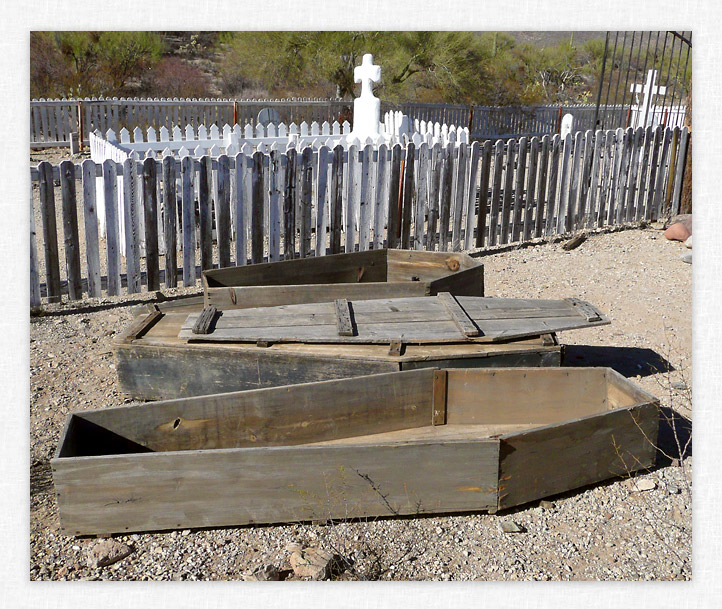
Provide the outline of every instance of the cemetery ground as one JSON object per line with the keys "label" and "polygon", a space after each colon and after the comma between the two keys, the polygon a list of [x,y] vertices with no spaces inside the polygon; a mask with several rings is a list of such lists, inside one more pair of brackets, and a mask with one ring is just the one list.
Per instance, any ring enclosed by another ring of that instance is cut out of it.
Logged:
{"label": "cemetery ground", "polygon": [[[253,577],[296,579],[289,560],[293,544],[324,550],[343,558],[331,575],[335,579],[433,580],[667,580],[692,578],[691,445],[681,452],[692,430],[678,422],[675,434],[666,421],[673,411],[691,420],[692,326],[692,267],[679,259],[687,251],[681,243],[667,241],[657,226],[591,234],[576,250],[562,250],[563,241],[500,250],[484,255],[487,296],[538,298],[579,297],[596,305],[612,319],[612,325],[559,334],[566,347],[566,366],[610,366],[660,399],[662,412],[659,467],[630,479],[617,479],[492,515],[481,513],[176,531],[113,536],[112,540],[65,537],[60,528],[49,463],[68,413],[120,405],[127,401],[118,388],[111,341],[133,318],[133,306],[160,297],[154,292],[44,306],[43,314],[30,318],[30,578],[34,580],[207,580],[242,579],[261,567],[275,567]],[[96,566],[100,548],[108,544],[125,557],[106,566]],[[198,287],[162,290],[162,297],[201,292]]]}

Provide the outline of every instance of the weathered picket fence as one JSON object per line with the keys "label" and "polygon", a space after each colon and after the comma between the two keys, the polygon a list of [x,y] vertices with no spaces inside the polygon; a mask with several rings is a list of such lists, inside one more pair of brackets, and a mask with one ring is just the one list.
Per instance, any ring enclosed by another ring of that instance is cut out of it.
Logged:
{"label": "weathered picket fence", "polygon": [[[118,133],[124,128],[131,132],[138,127],[145,131],[151,126],[157,133],[163,127],[171,131],[174,125],[210,126],[215,123],[220,129],[224,124],[256,125],[258,113],[265,108],[271,108],[278,112],[280,121],[286,123],[343,121],[342,115],[350,115],[352,101],[310,99],[264,100],[201,99],[102,99],[30,100],[30,147],[70,146],[70,133],[81,133],[83,142],[88,143],[90,134],[97,130],[105,133],[109,128]],[[492,139],[525,136],[530,137],[558,133],[563,114],[572,114],[581,130],[594,129],[595,104],[582,105],[499,107],[457,104],[407,103],[392,104],[382,101],[382,112],[396,111],[419,121],[468,127],[472,139]],[[635,124],[629,106],[600,106],[599,116],[606,126],[624,128]],[[656,114],[653,123],[671,127],[684,125],[684,106]]]}
{"label": "weathered picket fence", "polygon": [[[34,216],[31,225],[31,306],[40,306],[43,297],[57,303],[65,292],[72,299],[116,294],[167,287],[195,285],[204,268],[384,247],[455,251],[514,243],[589,228],[651,220],[678,210],[689,131],[648,127],[560,135],[458,145],[382,146],[289,149],[245,154],[193,157],[114,161],[52,164],[45,162],[31,169],[32,184],[37,184],[37,200],[42,229],[36,236]],[[106,206],[106,239],[99,237],[96,182],[100,175]],[[125,223],[125,257],[121,257],[118,228],[121,214]],[[60,182],[62,209],[56,211],[55,180]],[[123,206],[118,202],[118,180],[123,184]],[[37,256],[37,239],[42,239],[42,259]]]}

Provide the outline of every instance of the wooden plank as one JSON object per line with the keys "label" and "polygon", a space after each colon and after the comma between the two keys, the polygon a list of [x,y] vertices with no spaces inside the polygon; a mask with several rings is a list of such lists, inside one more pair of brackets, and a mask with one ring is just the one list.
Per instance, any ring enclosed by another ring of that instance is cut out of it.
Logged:
{"label": "wooden plank", "polygon": [[331,163],[330,205],[330,227],[329,244],[330,254],[337,254],[341,252],[342,202],[343,204],[343,194],[344,150],[342,145],[338,144],[334,147]]}
{"label": "wooden plank", "polygon": [[195,204],[193,193],[194,164],[191,156],[184,156],[181,161],[182,205],[183,258],[183,285],[187,287],[195,285],[196,279],[196,266],[195,253],[196,247],[195,224]]}
{"label": "wooden plank", "polygon": [[484,246],[484,242],[486,229],[486,221],[488,198],[489,181],[491,165],[491,141],[488,140],[484,142],[482,155],[478,210],[477,224],[476,247],[480,248]]}
{"label": "wooden plank", "polygon": [[613,225],[616,215],[618,202],[618,195],[624,145],[624,130],[620,127],[614,134],[614,145],[613,147],[614,159],[610,166],[611,175],[609,185],[609,194],[607,202],[607,216],[606,221],[608,225]]}
{"label": "wooden plank", "polygon": [[427,144],[424,141],[419,148],[418,153],[417,177],[414,196],[416,202],[413,217],[413,249],[418,250],[423,250],[426,235],[425,224],[425,218],[429,203],[428,200],[428,177],[430,172],[431,152]]}
{"label": "wooden plank", "polygon": [[430,173],[428,187],[428,221],[426,233],[426,238],[425,249],[429,251],[434,251],[437,243],[437,231],[440,209],[440,201],[439,203],[441,179],[442,167],[444,160],[445,150],[438,141],[431,150],[430,166]]}
{"label": "wooden plank", "polygon": [[285,181],[285,173],[287,157],[278,150],[272,150],[270,153],[269,170],[269,182],[268,186],[269,198],[268,221],[269,228],[268,243],[268,256],[269,262],[280,260],[280,243],[282,216],[282,210],[280,207],[282,200],[282,194]]}
{"label": "wooden plank", "polygon": [[[472,440],[451,444],[441,441],[427,441],[404,446],[347,444],[301,447],[243,448],[214,451],[188,451],[52,460],[53,478],[61,500],[60,515],[64,533],[70,535],[235,525],[356,517],[360,518],[434,512],[442,505],[445,512],[489,509],[497,505],[498,440]],[[329,500],[310,501],[308,497],[329,497]],[[87,481],[81,487],[76,484],[77,480]]]}
{"label": "wooden plank", "polygon": [[474,246],[474,231],[476,214],[477,184],[479,164],[479,160],[481,153],[481,147],[479,142],[473,142],[470,149],[468,175],[465,188],[464,205],[465,216],[464,241],[464,250],[471,250]]}
{"label": "wooden plank", "polygon": [[316,221],[315,233],[316,235],[315,246],[315,255],[318,257],[325,255],[327,247],[326,244],[327,226],[329,213],[327,201],[329,200],[328,185],[328,175],[329,163],[331,152],[327,145],[320,147],[318,153],[317,178],[314,183],[317,185],[315,197]]}
{"label": "wooden plank", "polygon": [[157,191],[156,187],[157,177],[157,168],[155,159],[148,158],[143,161],[143,192],[145,227],[146,263],[147,291],[155,291],[160,289],[159,268],[158,237],[156,229],[157,223]]}
{"label": "wooden plank", "polygon": [[345,225],[344,224],[345,238],[345,252],[349,253],[354,251],[357,237],[357,225],[356,218],[360,203],[360,174],[361,170],[360,153],[357,145],[354,144],[348,147],[347,158],[347,181],[345,190],[346,194]]}
{"label": "wooden plank", "polygon": [[228,156],[224,154],[219,156],[217,161],[218,165],[217,175],[218,177],[218,198],[215,205],[216,217],[216,230],[219,261],[219,267],[223,268],[231,265],[230,242],[230,160]]}
{"label": "wooden plank", "polygon": [[127,290],[130,295],[141,291],[140,246],[141,238],[138,217],[139,213],[138,196],[138,179],[137,162],[133,159],[128,158],[123,163],[123,204],[125,235],[126,272]]}
{"label": "wooden plank", "polygon": [[235,178],[236,186],[235,188],[234,215],[236,243],[235,250],[235,264],[238,266],[243,266],[247,264],[247,250],[248,216],[246,211],[249,207],[249,203],[247,200],[247,194],[250,189],[250,159],[244,154],[239,152],[236,156],[235,164],[236,170]]}
{"label": "wooden plank", "polygon": [[604,148],[602,152],[602,164],[600,167],[600,184],[599,205],[597,211],[597,227],[601,228],[605,223],[607,215],[607,202],[609,198],[611,177],[613,172],[614,131],[609,130],[604,132]]}
{"label": "wooden plank", "polygon": [[452,199],[452,188],[453,184],[454,168],[456,160],[456,150],[453,144],[449,143],[445,148],[444,153],[441,158],[442,163],[440,183],[439,226],[439,251],[448,251],[448,244]]}
{"label": "wooden plank", "polygon": [[580,173],[582,170],[582,155],[584,148],[584,133],[581,131],[576,131],[574,138],[574,147],[570,169],[569,184],[569,196],[566,209],[565,232],[574,230],[579,213]]}
{"label": "wooden plank", "polygon": [[672,133],[672,129],[666,128],[664,131],[662,147],[657,171],[654,196],[652,206],[652,220],[655,221],[659,218],[662,211],[662,204],[664,199],[665,183],[665,174],[667,161]]}
{"label": "wooden plank", "polygon": [[334,300],[334,306],[337,331],[338,335],[343,336],[354,336],[354,328],[351,317],[350,304],[346,298]]}
{"label": "wooden plank", "polygon": [[535,206],[535,200],[537,177],[537,164],[539,153],[539,141],[538,137],[532,137],[530,141],[529,154],[527,183],[526,190],[526,199],[524,207],[522,234],[522,240],[526,241],[530,240],[533,234],[533,213]]}
{"label": "wooden plank", "polygon": [[512,138],[507,141],[507,147],[506,156],[504,162],[504,177],[503,192],[501,208],[500,234],[499,243],[504,244],[508,243],[510,234],[509,229],[512,199],[512,192],[514,181],[516,151],[517,141]]}
{"label": "wooden plank", "polygon": [[199,189],[199,222],[201,270],[213,269],[212,228],[212,201],[213,183],[212,160],[211,156],[205,155],[200,160]]}
{"label": "wooden plank", "polygon": [[68,290],[70,300],[77,300],[82,298],[82,290],[80,260],[80,246],[78,226],[74,163],[67,160],[60,163],[59,169],[61,178],[62,209],[64,244]]}
{"label": "wooden plank", "polygon": [[38,266],[38,260],[36,240],[35,218],[33,194],[33,182],[31,179],[30,184],[29,213],[30,217],[30,303],[31,311],[37,311],[41,306],[41,300],[39,279]]}
{"label": "wooden plank", "polygon": [[593,158],[594,142],[594,134],[592,130],[587,130],[584,135],[584,150],[581,163],[579,193],[579,201],[574,222],[574,229],[577,230],[585,227],[588,223],[588,201],[589,197]]}
{"label": "wooden plank", "polygon": [[651,150],[654,139],[654,131],[652,126],[648,126],[645,130],[641,164],[639,174],[636,200],[635,205],[636,213],[634,219],[638,221],[644,219],[645,213],[644,201],[647,189],[647,180]]}
{"label": "wooden plank", "polygon": [[218,310],[214,305],[204,307],[198,316],[192,329],[192,334],[209,334],[212,330],[212,326],[215,320]]}
{"label": "wooden plank", "polygon": [[54,181],[52,173],[52,165],[44,160],[38,165],[39,179],[39,192],[43,233],[43,239],[46,276],[47,301],[53,303],[61,301],[59,259],[58,249],[54,187]]}
{"label": "wooden plank", "polygon": [[557,195],[557,202],[556,207],[557,211],[556,234],[562,234],[568,231],[567,219],[570,203],[570,170],[572,162],[574,143],[571,133],[567,133],[563,142],[563,149],[561,157],[561,162],[559,182],[559,189]]}
{"label": "wooden plank", "polygon": [[672,204],[671,215],[678,215],[681,203],[681,194],[682,182],[684,174],[685,163],[689,134],[689,130],[686,126],[681,129],[679,144],[677,150],[677,156],[675,166],[675,177],[673,194],[672,199]]}
{"label": "wooden plank", "polygon": [[620,171],[618,179],[618,186],[616,199],[617,203],[616,224],[622,224],[627,214],[627,209],[626,209],[629,173],[629,167],[631,158],[634,134],[631,127],[624,130],[622,158],[620,165]]}
{"label": "wooden plank", "polygon": [[129,343],[142,337],[162,318],[163,314],[157,304],[151,304],[147,315],[138,316],[131,324],[116,340],[120,343]]}
{"label": "wooden plank", "polygon": [[[654,465],[659,416],[656,404],[645,404],[589,416],[520,433],[501,436],[499,508],[506,509],[535,499],[550,496]],[[592,453],[595,459],[587,458]]]}
{"label": "wooden plank", "polygon": [[489,215],[489,226],[488,245],[493,246],[497,244],[497,234],[499,222],[499,214],[501,207],[501,198],[502,176],[504,165],[504,143],[501,139],[496,141],[494,149],[494,170],[492,184],[491,199],[491,203]]}
{"label": "wooden plank", "polygon": [[527,200],[525,203],[525,188],[526,168],[528,152],[528,141],[526,137],[520,137],[518,145],[518,153],[517,157],[513,209],[511,223],[511,242],[517,242],[523,229],[523,223],[522,210],[527,206],[532,207]]}
{"label": "wooden plank", "polygon": [[448,374],[446,370],[434,370],[432,402],[432,425],[446,425],[447,400],[447,380]]}
{"label": "wooden plank", "polygon": [[109,296],[119,295],[121,286],[120,265],[118,207],[117,177],[116,161],[106,160],[103,165],[104,203],[105,207],[106,229],[107,269],[107,275],[108,279],[107,288]]}
{"label": "wooden plank", "polygon": [[544,220],[547,209],[546,205],[548,192],[548,183],[547,179],[548,175],[549,159],[551,140],[549,134],[542,136],[541,145],[541,152],[539,162],[539,172],[537,192],[537,198],[538,198],[535,215],[533,236],[536,238],[542,237],[544,229]]}
{"label": "wooden plank", "polygon": [[287,161],[285,175],[285,180],[283,196],[284,256],[285,261],[293,259],[295,255],[296,209],[295,205],[296,191],[296,177],[297,153],[295,149],[289,149],[286,153]]}
{"label": "wooden plank", "polygon": [[96,199],[96,180],[97,166],[92,160],[88,159],[82,162],[83,201],[84,221],[84,227],[88,284],[88,296],[92,298],[99,298],[101,294],[101,280]]}
{"label": "wooden plank", "polygon": [[402,213],[401,224],[401,249],[409,249],[411,245],[411,220],[415,206],[415,196],[416,192],[415,183],[415,161],[416,153],[414,144],[411,141],[406,148],[403,185]]}
{"label": "wooden plank", "polygon": [[452,320],[462,334],[468,337],[479,336],[479,331],[473,321],[468,315],[464,309],[454,297],[448,292],[441,292],[436,295],[450,315]]}
{"label": "wooden plank", "polygon": [[552,139],[550,157],[548,189],[546,199],[546,212],[545,235],[549,236],[554,233],[556,225],[556,217],[559,207],[557,203],[558,199],[558,188],[560,164],[560,157],[562,142],[559,134],[555,134]]}
{"label": "wooden plank", "polygon": [[374,201],[372,185],[374,176],[373,170],[374,162],[374,148],[371,144],[367,144],[361,152],[362,156],[360,179],[359,202],[359,251],[367,251],[369,248]]}
{"label": "wooden plank", "polygon": [[634,132],[634,136],[632,139],[632,154],[630,164],[630,170],[627,194],[625,201],[625,218],[626,222],[630,222],[634,221],[636,214],[635,204],[636,200],[640,153],[642,149],[645,129],[640,126]]}
{"label": "wooden plank", "polygon": [[464,210],[464,205],[467,189],[466,177],[469,152],[466,144],[462,143],[457,146],[456,155],[456,166],[453,179],[452,200],[452,213],[453,211],[451,251],[461,251],[461,235],[462,221]]}
{"label": "wooden plank", "polygon": [[601,319],[599,311],[587,303],[576,298],[565,298],[564,300],[573,305],[575,310],[587,321],[597,321]]}
{"label": "wooden plank", "polygon": [[400,222],[399,211],[400,196],[401,170],[402,150],[400,144],[395,144],[391,151],[390,178],[388,206],[387,237],[387,248],[394,248],[398,247]]}
{"label": "wooden plank", "polygon": [[428,369],[297,385],[292,388],[278,387],[143,404],[146,408],[130,406],[85,412],[76,416],[103,429],[156,451],[206,450],[266,446],[284,446],[331,441],[373,434],[430,426],[429,412],[432,406],[431,386],[435,371]]}
{"label": "wooden plank", "polygon": [[589,228],[596,226],[597,208],[599,193],[599,179],[602,160],[604,135],[602,130],[597,130],[594,135],[594,145],[592,153],[592,161],[590,182],[588,196],[587,218],[586,225]]}
{"label": "wooden plank", "polygon": [[484,272],[483,265],[463,270],[442,278],[431,281],[429,288],[429,294],[434,295],[444,291],[450,292],[455,295],[474,296],[484,296]]}
{"label": "wooden plank", "polygon": [[[301,189],[299,203],[299,237],[300,257],[305,258],[311,254],[311,232],[312,216],[313,194],[313,149],[309,146],[304,149],[302,154],[300,167],[301,177],[300,185]],[[253,262],[260,262],[263,260],[260,259]]]}
{"label": "wooden plank", "polygon": [[387,211],[390,174],[389,171],[389,151],[386,144],[381,144],[378,149],[377,156],[375,190],[374,227],[373,246],[374,249],[379,249],[384,247],[384,231],[388,217]]}
{"label": "wooden plank", "polygon": [[663,138],[663,129],[659,126],[654,128],[648,177],[644,201],[644,220],[651,221],[654,215],[654,204],[656,180],[658,165],[658,161]]}
{"label": "wooden plank", "polygon": [[176,165],[173,157],[167,156],[162,160],[163,172],[163,195],[165,202],[164,224],[166,252],[165,255],[165,283],[166,287],[177,287],[177,246],[176,242],[177,230],[177,210],[176,187]]}

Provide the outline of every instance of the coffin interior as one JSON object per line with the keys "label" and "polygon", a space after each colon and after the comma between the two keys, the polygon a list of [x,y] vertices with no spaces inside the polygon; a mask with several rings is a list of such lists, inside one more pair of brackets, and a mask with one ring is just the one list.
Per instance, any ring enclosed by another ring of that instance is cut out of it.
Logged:
{"label": "coffin interior", "polygon": [[558,369],[507,368],[503,369],[446,369],[445,424],[432,424],[432,414],[440,397],[434,386],[435,369],[424,369],[323,382],[172,400],[77,413],[70,417],[57,454],[58,458],[154,452],[325,444],[401,443],[434,440],[450,441],[487,438],[560,423],[647,401],[652,398],[612,371],[601,368],[562,368]]}

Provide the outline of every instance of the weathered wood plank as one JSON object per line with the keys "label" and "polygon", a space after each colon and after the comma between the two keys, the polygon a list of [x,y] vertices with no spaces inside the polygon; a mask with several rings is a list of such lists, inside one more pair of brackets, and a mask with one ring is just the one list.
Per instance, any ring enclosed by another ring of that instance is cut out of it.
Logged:
{"label": "weathered wood plank", "polygon": [[117,175],[116,162],[111,160],[106,160],[103,165],[104,203],[105,207],[106,229],[107,273],[108,280],[107,287],[109,297],[119,295],[121,286],[118,209]]}
{"label": "weathered wood plank", "polygon": [[545,233],[547,237],[554,232],[556,224],[556,216],[559,212],[558,199],[558,189],[560,162],[560,155],[562,142],[559,134],[555,134],[552,139],[550,156],[549,175],[549,179],[546,199],[546,214]]}
{"label": "weathered wood plank", "polygon": [[603,130],[597,130],[594,135],[594,147],[592,153],[592,162],[591,173],[588,196],[587,216],[586,227],[592,227],[595,225],[599,193],[599,178],[602,159],[604,141]]}
{"label": "weathered wood plank", "polygon": [[303,151],[301,158],[300,171],[300,196],[298,209],[299,209],[299,239],[300,257],[305,258],[311,254],[311,232],[312,216],[313,186],[313,149],[307,146]]}
{"label": "weathered wood plank", "polygon": [[456,162],[456,151],[453,144],[449,143],[445,148],[444,152],[441,158],[442,163],[440,183],[439,224],[439,251],[448,251],[450,218],[451,217],[452,191],[455,162]]}
{"label": "weathered wood plank", "polygon": [[212,204],[213,182],[212,159],[209,155],[204,155],[200,161],[199,188],[199,219],[200,251],[201,271],[213,268]]}
{"label": "weathered wood plank", "polygon": [[588,224],[588,204],[593,160],[594,140],[594,132],[591,130],[587,130],[584,135],[584,149],[582,157],[580,173],[579,200],[573,226],[575,230],[583,228]]}
{"label": "weathered wood plank", "polygon": [[681,201],[681,194],[682,182],[684,174],[685,163],[689,134],[689,129],[685,125],[680,132],[680,137],[675,166],[675,177],[672,201],[671,215],[675,215],[679,213]]}
{"label": "weathered wood plank", "polygon": [[466,181],[468,158],[468,148],[466,144],[462,143],[457,146],[456,155],[456,165],[453,178],[452,199],[452,232],[451,247],[452,251],[461,251],[461,232],[465,198],[467,185]]}
{"label": "weathered wood plank", "polygon": [[330,254],[339,254],[341,250],[342,210],[343,196],[344,150],[340,144],[334,147],[331,166],[330,207]]}
{"label": "weathered wood plank", "polygon": [[297,152],[294,148],[286,151],[287,160],[283,200],[284,244],[284,259],[289,260],[293,259],[295,255],[296,209],[295,201],[296,197]]}
{"label": "weathered wood plank", "polygon": [[411,233],[411,223],[413,212],[415,208],[415,162],[416,152],[414,144],[410,142],[406,149],[403,183],[402,214],[401,221],[401,249],[410,249]]}
{"label": "weathered wood plank", "polygon": [[622,224],[627,214],[627,210],[625,206],[627,202],[628,183],[630,171],[630,165],[634,135],[631,126],[624,131],[622,143],[622,157],[620,165],[620,170],[618,178],[618,186],[616,199],[617,203],[616,224]]}
{"label": "weathered wood plank", "polygon": [[166,287],[177,287],[177,208],[176,185],[176,166],[175,161],[172,156],[168,156],[163,159],[163,195],[165,203],[164,216],[165,242],[166,247],[165,252],[165,283]]}
{"label": "weathered wood plank", "polygon": [[38,165],[38,170],[40,178],[39,185],[39,193],[43,231],[44,258],[46,273],[46,286],[49,303],[61,302],[59,259],[54,190],[54,181],[52,171],[52,165],[45,160]]}
{"label": "weathered wood plank", "polygon": [[88,296],[92,298],[99,298],[101,294],[101,281],[96,198],[96,178],[97,168],[95,163],[88,158],[82,164],[83,203],[86,256],[88,287]]}
{"label": "weathered wood plank", "polygon": [[328,187],[328,175],[329,163],[331,152],[327,145],[320,147],[317,160],[318,164],[316,185],[317,185],[315,198],[316,218],[316,226],[315,255],[319,257],[326,254],[327,227],[329,214],[328,205],[329,198]]}
{"label": "weathered wood plank", "polygon": [[264,244],[263,236],[264,196],[264,170],[263,166],[264,154],[258,151],[253,154],[252,185],[251,215],[250,219],[251,237],[251,262],[254,264],[263,262]]}
{"label": "weathered wood plank", "polygon": [[658,167],[656,176],[655,189],[652,205],[652,220],[655,221],[659,218],[662,211],[662,205],[664,200],[665,180],[664,181],[672,133],[672,129],[665,129],[664,132],[662,145],[659,157]]}
{"label": "weathered wood plank", "polygon": [[491,166],[491,141],[487,140],[483,146],[483,151],[481,163],[481,170],[479,196],[477,224],[476,247],[480,248],[484,246],[485,235],[486,231],[486,222],[488,199],[489,182]]}
{"label": "weathered wood plank", "polygon": [[537,191],[537,203],[534,220],[534,226],[533,237],[538,238],[543,235],[544,227],[544,220],[547,209],[548,179],[549,156],[551,141],[549,134],[542,136],[541,145],[541,150],[538,169],[539,173]]}
{"label": "weathered wood plank", "polygon": [[354,336],[354,326],[352,322],[350,307],[347,299],[343,298],[334,300],[334,306],[337,332],[339,336]]}
{"label": "weathered wood plank", "polygon": [[204,307],[198,316],[192,328],[192,334],[209,334],[216,317],[218,310],[214,305]]}
{"label": "weathered wood plank", "polygon": [[373,196],[374,192],[372,186],[374,175],[373,171],[374,159],[374,149],[371,144],[367,144],[361,151],[362,158],[360,170],[359,197],[359,251],[366,251],[369,249],[374,200]]}
{"label": "weathered wood plank", "polygon": [[489,226],[488,245],[493,246],[497,244],[497,237],[499,222],[499,215],[501,207],[501,199],[502,177],[504,166],[504,143],[501,139],[496,141],[494,149],[494,170],[492,184],[490,213],[489,214]]}
{"label": "weathered wood plank", "polygon": [[384,247],[384,231],[388,218],[388,213],[386,207],[388,205],[390,177],[389,168],[389,150],[385,144],[381,144],[378,149],[377,154],[374,221],[373,249],[379,249]]}
{"label": "weathered wood plank", "polygon": [[159,269],[158,238],[157,229],[157,191],[156,187],[157,175],[156,160],[148,158],[143,162],[143,193],[145,228],[147,291],[160,290]]}
{"label": "weathered wood plank", "polygon": [[571,133],[567,133],[563,142],[563,148],[561,156],[559,183],[559,189],[557,193],[557,202],[556,206],[557,212],[556,232],[562,234],[568,231],[567,219],[570,203],[570,172],[572,164],[572,160],[574,144],[574,140]]}
{"label": "weathered wood plank", "polygon": [[42,303],[41,299],[38,266],[38,257],[37,253],[35,219],[33,193],[33,184],[31,179],[30,184],[29,213],[30,215],[30,285],[30,305],[31,311],[35,311],[39,309]]}
{"label": "weathered wood plank", "polygon": [[517,142],[513,137],[507,141],[507,148],[505,160],[503,191],[501,210],[500,235],[499,240],[499,244],[505,244],[509,242],[510,232],[510,222],[513,196],[513,191]]}
{"label": "weathered wood plank", "polygon": [[637,211],[635,207],[637,191],[637,186],[639,170],[639,164],[640,154],[642,150],[645,129],[640,126],[634,132],[634,136],[632,142],[632,154],[630,166],[629,184],[625,204],[626,211],[625,218],[626,222],[631,222],[635,219]]}
{"label": "weathered wood plank", "polygon": [[126,268],[127,291],[131,294],[141,292],[140,243],[142,239],[139,224],[139,210],[138,175],[137,162],[133,159],[126,159],[123,163],[123,202],[125,237]]}
{"label": "weathered wood plank", "polygon": [[[193,193],[194,164],[191,156],[184,156],[181,161],[182,203],[183,260],[183,285],[187,287],[195,285],[196,279],[196,265],[195,204]],[[240,233],[236,231],[237,240],[241,240]]]}
{"label": "weathered wood plank", "polygon": [[402,149],[400,145],[396,143],[391,151],[390,177],[388,207],[387,236],[387,248],[398,248],[400,233],[401,172],[402,154]]}
{"label": "weathered wood plank", "polygon": [[613,147],[614,159],[610,167],[611,173],[609,185],[609,195],[607,201],[607,213],[606,224],[613,225],[619,203],[618,197],[620,177],[624,147],[624,130],[620,128],[614,132],[614,143]]}
{"label": "weathered wood plank", "polygon": [[80,263],[80,246],[78,224],[74,166],[71,160],[61,161],[59,168],[61,177],[62,212],[67,284],[70,301],[82,298],[81,268]]}
{"label": "weathered wood plank", "polygon": [[439,203],[442,167],[443,162],[442,158],[445,153],[445,151],[438,142],[431,148],[430,167],[430,174],[428,180],[428,220],[426,232],[425,250],[434,251],[437,243],[437,231],[440,209],[440,201]]}
{"label": "weathered wood plank", "polygon": [[228,156],[224,154],[219,156],[217,161],[218,165],[217,173],[218,191],[218,198],[215,205],[216,217],[216,230],[219,265],[222,269],[231,265],[230,242],[230,161]]}
{"label": "weathered wood plank", "polygon": [[360,205],[360,189],[361,157],[363,154],[355,143],[348,147],[347,155],[346,174],[347,178],[345,186],[346,203],[344,228],[345,236],[345,253],[354,252],[357,239],[357,216]]}
{"label": "weathered wood plank", "polygon": [[244,266],[247,262],[247,227],[248,217],[246,213],[248,206],[246,199],[246,194],[248,190],[249,169],[248,166],[249,162],[248,157],[244,154],[239,152],[235,158],[235,165],[236,169],[235,178],[235,199],[233,203],[234,208],[235,236],[236,240],[235,249],[235,264],[238,266]]}
{"label": "weathered wood plank", "polygon": [[431,151],[426,143],[422,143],[419,148],[418,155],[417,174],[415,198],[416,203],[414,212],[413,249],[418,250],[423,250],[426,233],[425,226],[425,216],[429,205],[428,196],[428,178],[430,170],[431,156]]}
{"label": "weathered wood plank", "polygon": [[272,150],[270,153],[269,170],[269,182],[268,186],[269,198],[268,223],[269,227],[268,242],[268,256],[269,262],[280,260],[280,243],[282,219],[282,208],[281,210],[283,188],[285,181],[285,173],[287,161],[287,157],[278,150]]}
{"label": "weathered wood plank", "polygon": [[533,234],[533,214],[535,207],[535,201],[537,178],[537,164],[539,153],[539,141],[538,137],[532,137],[530,141],[527,184],[526,189],[526,201],[524,209],[522,235],[522,239],[526,241],[530,240]]}
{"label": "weathered wood plank", "polygon": [[580,187],[580,173],[582,169],[582,155],[584,148],[584,133],[581,131],[577,131],[574,136],[574,146],[570,168],[569,185],[569,195],[566,208],[565,231],[573,231],[576,225],[576,220],[578,216]]}
{"label": "weathered wood plank", "polygon": [[[500,478],[499,509],[506,509],[532,500],[553,495],[613,477],[623,475],[654,464],[659,416],[656,404],[645,404],[581,418],[577,420],[519,433],[502,436],[500,451]],[[596,457],[591,461],[586,457],[591,453]]]}
{"label": "weathered wood plank", "polygon": [[473,142],[470,149],[468,175],[465,188],[464,203],[465,216],[464,241],[464,250],[471,250],[474,246],[474,231],[476,215],[477,185],[479,165],[479,161],[481,154],[481,146],[479,142]]}
{"label": "weathered wood plank", "polygon": [[452,320],[459,330],[464,336],[471,337],[479,335],[479,331],[472,320],[464,309],[454,297],[448,292],[441,292],[436,295],[450,315]]}
{"label": "weathered wood plank", "polygon": [[522,211],[526,206],[530,206],[528,201],[525,202],[525,186],[526,168],[528,152],[528,138],[523,136],[519,139],[514,191],[514,198],[511,222],[511,242],[518,242],[523,225]]}

